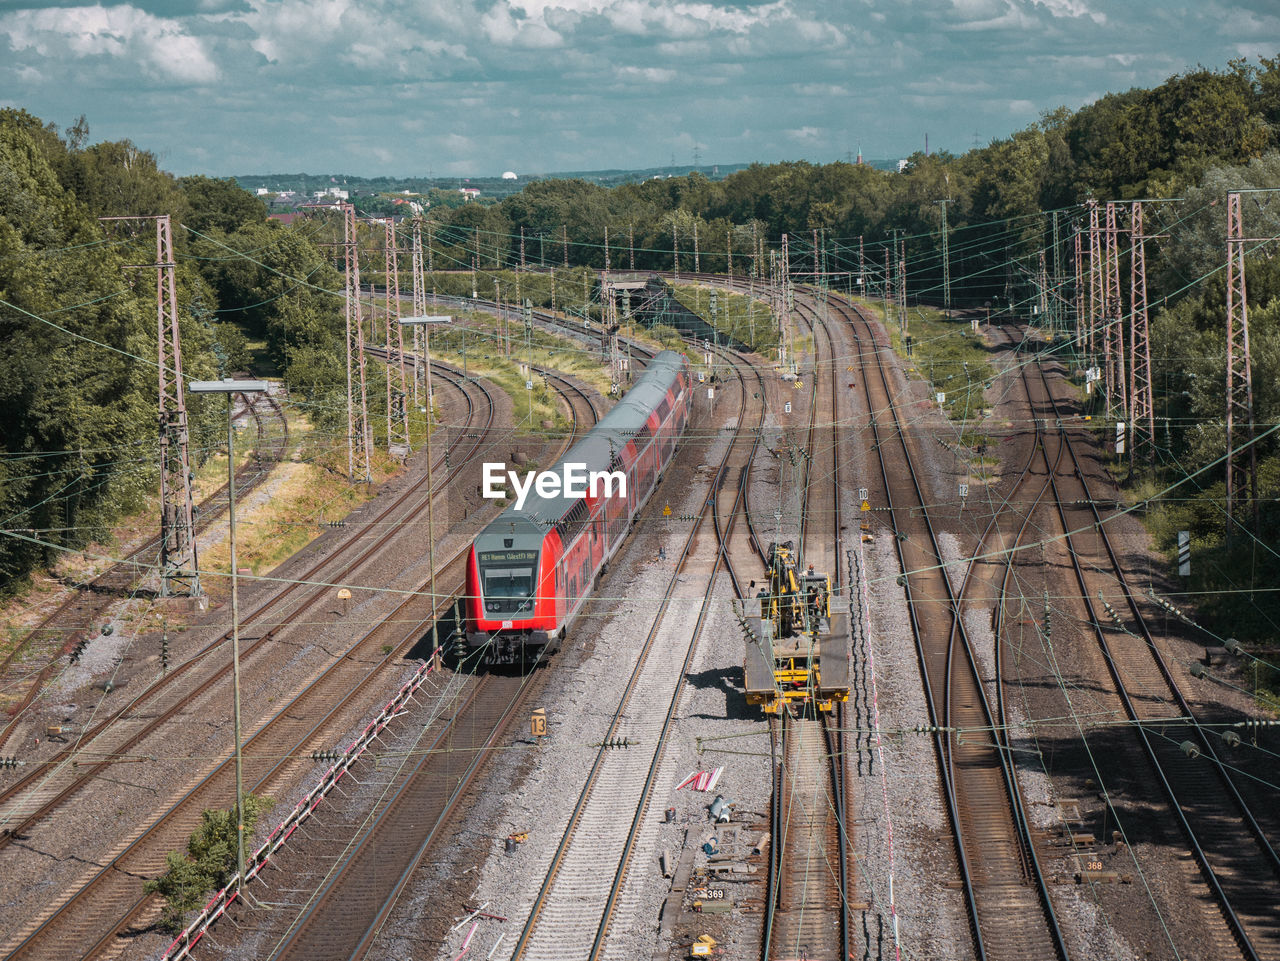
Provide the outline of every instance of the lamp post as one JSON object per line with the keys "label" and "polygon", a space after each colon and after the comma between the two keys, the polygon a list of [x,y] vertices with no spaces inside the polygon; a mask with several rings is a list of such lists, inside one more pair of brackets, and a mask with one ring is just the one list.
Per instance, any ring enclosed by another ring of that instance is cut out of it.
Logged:
{"label": "lamp post", "polygon": [[220,381],[193,381],[187,386],[191,393],[224,393],[227,399],[228,482],[230,546],[232,633],[234,754],[235,760],[237,842],[237,866],[240,888],[242,891],[245,880],[245,829],[241,737],[237,559],[236,551],[234,433],[232,413],[232,393],[249,394],[267,392],[269,384],[264,380],[238,380],[227,378]]}
{"label": "lamp post", "polygon": [[[449,324],[453,321],[449,315],[426,315],[399,318],[401,325],[410,327],[421,326],[423,330],[424,357],[427,371],[428,418],[425,448],[427,464],[427,486],[429,535],[428,540],[429,584],[432,612],[432,653],[437,649],[438,637],[435,614],[436,596],[434,560],[434,544],[435,530],[434,526],[431,440],[433,412],[433,395],[431,387],[431,374],[429,350],[429,330],[432,325]],[[418,361],[415,354],[415,369]]]}

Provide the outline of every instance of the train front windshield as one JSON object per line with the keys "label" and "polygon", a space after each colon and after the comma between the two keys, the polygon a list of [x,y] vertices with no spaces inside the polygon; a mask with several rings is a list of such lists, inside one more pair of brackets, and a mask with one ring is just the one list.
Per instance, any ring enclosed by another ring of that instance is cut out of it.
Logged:
{"label": "train front windshield", "polygon": [[533,608],[538,552],[525,550],[506,550],[504,551],[478,552],[478,561],[485,613],[491,615],[531,613]]}

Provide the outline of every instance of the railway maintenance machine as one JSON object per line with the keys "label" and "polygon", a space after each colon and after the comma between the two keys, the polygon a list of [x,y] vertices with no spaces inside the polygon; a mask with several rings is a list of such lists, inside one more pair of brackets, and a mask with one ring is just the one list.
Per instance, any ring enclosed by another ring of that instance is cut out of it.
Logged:
{"label": "railway maintenance machine", "polygon": [[797,571],[793,543],[771,544],[767,556],[767,585],[744,603],[746,646],[744,670],[747,702],[761,707],[766,714],[779,714],[787,705],[809,706],[818,711],[830,711],[836,701],[848,701],[850,664],[850,630],[848,600],[831,596],[829,575],[815,572],[811,566],[804,572]]}

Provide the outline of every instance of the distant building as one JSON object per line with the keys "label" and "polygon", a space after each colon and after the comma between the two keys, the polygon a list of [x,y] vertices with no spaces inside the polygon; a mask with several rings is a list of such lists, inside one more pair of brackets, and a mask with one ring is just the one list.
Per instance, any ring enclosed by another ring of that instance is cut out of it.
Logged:
{"label": "distant building", "polygon": [[282,191],[268,196],[268,203],[270,208],[291,208],[303,202],[305,198],[294,191]]}
{"label": "distant building", "polygon": [[513,181],[519,179],[516,173],[512,171],[507,171],[502,174],[502,180],[509,180]]}
{"label": "distant building", "polygon": [[317,191],[313,193],[313,197],[318,200],[322,200],[326,198],[332,198],[340,200],[346,200],[350,197],[348,191],[335,187],[331,187],[321,191]]}
{"label": "distant building", "polygon": [[260,187],[255,189],[255,195],[259,197],[267,196],[270,192],[268,188],[264,187]]}
{"label": "distant building", "polygon": [[910,164],[910,159],[900,159],[897,163],[897,171],[901,173],[906,171]]}
{"label": "distant building", "polygon": [[478,197],[481,195],[481,190],[477,188],[467,187],[459,188],[458,192],[463,195],[468,201]]}

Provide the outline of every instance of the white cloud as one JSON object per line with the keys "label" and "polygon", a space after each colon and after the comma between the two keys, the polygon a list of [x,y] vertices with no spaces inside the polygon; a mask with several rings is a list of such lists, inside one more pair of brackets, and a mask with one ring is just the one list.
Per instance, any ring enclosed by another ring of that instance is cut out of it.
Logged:
{"label": "white cloud", "polygon": [[962,31],[1001,30],[1007,29],[1028,30],[1035,28],[1035,22],[1023,7],[1017,5],[1011,0],[952,0],[955,7],[961,14],[964,19],[953,28]]}
{"label": "white cloud", "polygon": [[801,84],[793,84],[792,88],[798,96],[808,98],[839,98],[851,96],[849,88],[841,84],[831,83],[822,84],[818,83],[803,83]]}
{"label": "white cloud", "polygon": [[658,34],[669,38],[698,37],[708,32],[742,34],[761,24],[791,17],[790,0],[781,0],[748,8],[705,2],[663,2],[659,0],[499,0],[492,10],[504,9],[519,10],[530,22],[547,21],[548,15],[570,15],[570,19],[579,20],[591,16],[604,17],[615,30],[625,34],[646,36]]}
{"label": "white cloud", "polygon": [[646,83],[657,84],[669,83],[675,80],[679,75],[676,70],[664,68],[624,66],[616,70],[619,79],[626,81],[637,81]]}
{"label": "white cloud", "polygon": [[481,19],[481,24],[488,39],[497,46],[545,49],[563,46],[564,38],[541,19],[518,19],[512,15],[511,9],[496,3]]}
{"label": "white cloud", "polygon": [[1056,17],[1087,17],[1099,24],[1105,24],[1107,19],[1106,14],[1092,9],[1086,0],[1031,0],[1032,3],[1043,7]]}
{"label": "white cloud", "polygon": [[[129,138],[164,155],[177,173],[314,168],[370,173],[582,169],[617,165],[619,157],[645,165],[689,158],[695,136],[707,161],[831,159],[860,142],[867,157],[899,156],[928,128],[931,144],[960,152],[979,139],[998,138],[1057,104],[1080,105],[1104,92],[1153,85],[1198,63],[1220,66],[1237,53],[1274,54],[1265,39],[1280,33],[1274,0],[1203,0],[1197,5],[1156,0],[762,0],[0,0],[0,84],[3,98],[57,123],[87,113],[96,138]],[[212,84],[201,92],[199,121],[193,121],[189,83]],[[876,120],[854,135],[848,128],[853,113]],[[79,5],[46,10],[53,1]]]}
{"label": "white cloud", "polygon": [[47,59],[109,57],[123,62],[136,61],[153,77],[195,84],[210,84],[219,80],[219,71],[201,40],[189,34],[178,20],[158,17],[127,4],[107,7],[98,4],[91,6],[20,10],[0,16],[0,31],[7,35],[10,47],[19,52],[29,50]]}

